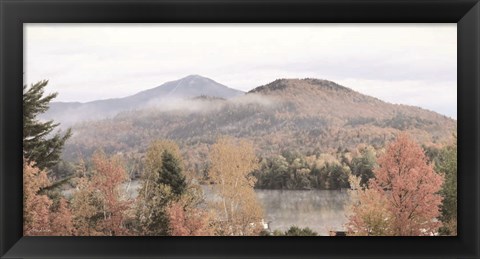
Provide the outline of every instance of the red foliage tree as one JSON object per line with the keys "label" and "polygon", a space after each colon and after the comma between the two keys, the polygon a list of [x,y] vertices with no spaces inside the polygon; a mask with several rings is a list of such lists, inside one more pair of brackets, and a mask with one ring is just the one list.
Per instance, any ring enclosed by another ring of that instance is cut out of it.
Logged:
{"label": "red foliage tree", "polygon": [[112,159],[108,159],[103,155],[99,154],[95,154],[92,159],[95,172],[91,179],[93,190],[97,191],[102,198],[103,203],[102,206],[103,219],[99,225],[101,231],[107,235],[127,235],[127,229],[123,226],[125,218],[125,213],[128,208],[129,210],[130,202],[126,200],[124,193],[121,189],[121,185],[129,178],[123,166],[119,162]]}
{"label": "red foliage tree", "polygon": [[169,234],[173,236],[210,236],[214,234],[214,229],[209,226],[209,218],[207,213],[197,208],[189,208],[182,200],[175,202],[171,203],[169,207],[166,209],[169,221],[169,225],[170,229]]}
{"label": "red foliage tree", "polygon": [[[405,134],[400,134],[396,140],[388,146],[385,154],[378,158],[378,167],[374,170],[375,178],[369,181],[369,188],[372,194],[380,196],[384,202],[387,213],[382,210],[376,209],[386,215],[391,215],[382,219],[388,224],[388,230],[384,229],[383,234],[402,236],[413,236],[432,235],[436,234],[441,224],[437,219],[440,215],[440,208],[442,197],[437,193],[440,191],[443,181],[443,177],[435,172],[432,165],[427,163],[427,159],[421,147],[412,140]],[[368,229],[364,220],[358,220],[372,211],[367,210],[362,212],[357,208],[368,204],[368,198],[361,195],[359,201],[354,210],[354,215],[350,218],[351,229],[356,230]]]}

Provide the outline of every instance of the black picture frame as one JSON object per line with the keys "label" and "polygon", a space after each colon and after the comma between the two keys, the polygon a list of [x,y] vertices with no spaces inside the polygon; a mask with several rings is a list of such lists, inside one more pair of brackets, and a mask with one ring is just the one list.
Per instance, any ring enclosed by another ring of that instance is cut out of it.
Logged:
{"label": "black picture frame", "polygon": [[[120,0],[116,1],[102,0],[0,0],[0,55],[1,59],[0,84],[0,257],[5,258],[147,258],[179,258],[183,257],[222,258],[235,257],[278,258],[415,258],[480,258],[479,221],[480,174],[479,170],[480,66],[480,4],[478,0],[326,0],[322,1],[266,0],[261,1],[241,0]],[[327,23],[458,23],[458,147],[459,151],[458,182],[459,213],[458,218],[458,236],[454,237],[296,237],[269,238],[263,237],[204,237],[200,238],[188,237],[22,237],[22,98],[23,72],[23,23],[177,23],[244,23]]]}

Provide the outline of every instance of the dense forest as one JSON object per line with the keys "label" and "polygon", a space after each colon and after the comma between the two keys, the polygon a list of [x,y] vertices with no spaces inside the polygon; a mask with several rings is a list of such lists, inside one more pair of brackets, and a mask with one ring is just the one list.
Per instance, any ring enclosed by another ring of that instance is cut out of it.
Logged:
{"label": "dense forest", "polygon": [[[415,107],[389,104],[328,81],[315,79],[291,80],[281,79],[243,94],[236,93],[228,98],[201,95],[182,101],[180,106],[169,106],[168,110],[152,107],[120,112],[114,116],[90,121],[80,120],[54,134],[54,129],[61,127],[54,118],[43,117],[56,94],[44,96],[45,80],[24,89],[24,234],[31,235],[262,235],[268,236],[318,235],[310,229],[293,226],[286,231],[264,232],[264,212],[255,195],[255,189],[308,190],[315,189],[326,190],[349,189],[354,197],[349,211],[348,234],[356,235],[456,235],[456,122],[444,116]],[[213,185],[216,199],[206,200],[200,185]],[[141,181],[137,197],[127,194],[132,178]],[[65,195],[65,190],[72,190],[71,195]],[[393,195],[385,195],[389,190],[394,190]]]}

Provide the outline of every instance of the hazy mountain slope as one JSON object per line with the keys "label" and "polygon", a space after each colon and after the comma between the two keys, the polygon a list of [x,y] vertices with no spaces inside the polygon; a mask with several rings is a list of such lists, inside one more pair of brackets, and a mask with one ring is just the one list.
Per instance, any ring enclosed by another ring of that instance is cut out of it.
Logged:
{"label": "hazy mountain slope", "polygon": [[71,102],[52,102],[48,111],[42,115],[41,119],[53,119],[58,122],[63,126],[69,126],[78,121],[85,120],[95,120],[113,116],[123,111],[137,110],[153,106],[164,105],[169,102],[175,104],[180,100],[200,96],[207,96],[223,98],[226,99],[245,94],[243,92],[229,88],[210,79],[197,75],[191,75],[175,81],[167,82],[157,87],[143,91],[131,96],[120,98],[93,101],[85,103]]}
{"label": "hazy mountain slope", "polygon": [[165,83],[158,87],[144,91],[126,98],[128,101],[136,103],[144,103],[150,101],[154,97],[158,97],[189,98],[199,96],[207,96],[223,98],[227,99],[245,94],[238,90],[233,89],[218,83],[211,79],[196,75],[191,75],[178,80]]}
{"label": "hazy mountain slope", "polygon": [[189,100],[184,106],[189,108],[164,110],[155,108],[139,111],[125,112],[111,119],[80,124],[73,127],[74,134],[65,147],[65,158],[74,159],[80,152],[87,156],[100,147],[109,153],[143,153],[151,141],[160,138],[172,139],[178,142],[185,152],[186,160],[205,163],[208,147],[219,135],[227,135],[249,139],[254,143],[260,156],[278,153],[285,149],[297,151],[304,153],[318,151],[324,152],[341,148],[352,148],[361,143],[382,146],[402,131],[406,131],[423,144],[441,143],[450,137],[456,130],[456,121],[434,112],[411,106],[391,104],[359,93],[329,81],[312,79],[282,79],[257,88],[242,96],[226,100],[217,98],[197,98]]}
{"label": "hazy mountain slope", "polygon": [[296,111],[303,114],[314,115],[318,114],[329,115],[333,118],[358,120],[358,118],[367,118],[384,119],[392,116],[396,114],[403,114],[407,116],[412,116],[434,121],[439,120],[441,121],[446,119],[451,122],[446,116],[414,106],[402,105],[397,105],[385,102],[373,97],[362,94],[328,80],[310,79],[279,79],[269,84],[252,89],[248,94],[255,93],[275,97],[295,105]]}

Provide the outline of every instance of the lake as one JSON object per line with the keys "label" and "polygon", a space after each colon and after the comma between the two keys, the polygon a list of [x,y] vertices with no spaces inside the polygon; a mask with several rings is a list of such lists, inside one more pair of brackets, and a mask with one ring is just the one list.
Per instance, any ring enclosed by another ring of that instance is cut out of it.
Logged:
{"label": "lake", "polygon": [[334,230],[339,231],[344,229],[343,225],[346,223],[345,208],[348,206],[349,196],[348,192],[344,190],[311,190],[307,191],[299,190],[254,190],[259,200],[262,203],[265,215],[265,221],[270,223],[270,229],[288,230],[293,225],[304,228],[309,227],[321,235],[328,235],[329,230]]}
{"label": "lake", "polygon": [[[329,230],[342,231],[346,222],[345,210],[350,198],[349,194],[347,190],[264,190],[256,189],[255,192],[259,200],[263,207],[265,216],[265,222],[269,222],[270,231],[279,230],[284,231],[294,225],[302,228],[308,227],[321,235],[328,235]],[[125,186],[130,198],[134,198],[137,194],[140,182],[136,180]],[[202,186],[206,200],[210,200],[214,199],[214,194],[211,186]],[[71,195],[71,190],[63,192],[67,195]]]}
{"label": "lake", "polygon": [[[264,190],[256,189],[255,192],[259,200],[263,207],[265,216],[265,222],[269,222],[270,230],[287,230],[293,225],[304,228],[308,227],[321,235],[328,235],[330,230],[343,231],[346,221],[345,210],[348,205],[350,195],[347,190]],[[203,185],[203,189],[205,193],[206,199],[213,199],[211,188]]]}

